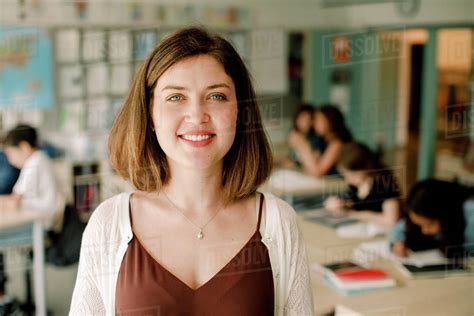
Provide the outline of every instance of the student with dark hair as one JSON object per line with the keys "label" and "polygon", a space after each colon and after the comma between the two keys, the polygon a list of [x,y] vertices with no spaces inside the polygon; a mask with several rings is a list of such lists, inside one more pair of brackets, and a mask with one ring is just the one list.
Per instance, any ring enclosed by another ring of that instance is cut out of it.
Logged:
{"label": "student with dark hair", "polygon": [[313,126],[317,134],[323,138],[326,143],[325,149],[321,152],[314,152],[311,147],[301,134],[291,134],[289,138],[289,143],[296,151],[302,163],[304,171],[314,176],[324,176],[322,175],[337,173],[335,167],[342,151],[343,145],[351,141],[353,137],[345,124],[343,115],[334,105],[324,105],[315,108]]}
{"label": "student with dark hair", "polygon": [[[14,185],[0,195],[0,204],[7,209],[15,209],[19,208],[26,209],[30,211],[50,212],[53,214],[58,206],[57,204],[58,194],[51,163],[46,155],[38,149],[38,138],[36,130],[31,126],[19,124],[7,134],[3,141],[5,155],[10,165],[20,170],[19,175]],[[17,227],[0,231],[0,242],[5,239],[12,240],[26,240],[31,238],[31,226],[27,226]],[[6,278],[2,270],[0,273],[0,310],[6,306],[10,300],[5,294],[5,286]],[[4,183],[12,180],[11,173],[4,178],[0,179]],[[3,256],[0,256],[0,263],[1,268],[3,271]]]}
{"label": "student with dark hair", "polygon": [[447,257],[463,257],[468,253],[474,252],[474,202],[468,189],[458,184],[434,179],[428,179],[416,183],[410,191],[406,205],[407,213],[397,224],[393,230],[391,236],[393,246],[391,251],[400,256],[406,256],[409,250],[415,251],[435,248],[439,248]]}
{"label": "student with dark hair", "polygon": [[365,221],[376,223],[381,225],[388,229],[393,227],[399,218],[400,214],[400,206],[399,199],[401,194],[400,188],[393,172],[384,165],[379,156],[369,149],[366,145],[358,143],[350,143],[345,145],[338,163],[338,169],[345,181],[349,186],[348,192],[344,198],[336,197],[329,197],[325,202],[325,207],[330,210],[336,212],[347,212],[352,217]]}
{"label": "student with dark hair", "polygon": [[[293,121],[293,125],[292,129],[289,134],[289,140],[293,134],[299,134],[304,136],[306,140],[312,151],[323,152],[326,146],[324,139],[316,134],[313,127],[314,110],[314,106],[307,104],[302,103],[297,110],[294,116]],[[289,168],[301,168],[302,166],[301,162],[295,149],[290,145],[289,148],[289,155],[282,161],[279,164],[284,167]]]}
{"label": "student with dark hair", "polygon": [[38,139],[36,130],[32,127],[27,125],[18,125],[7,134],[3,142],[5,153],[11,165],[21,170],[19,177],[12,190],[12,193],[0,196],[0,202],[5,204],[12,208],[22,207],[28,209],[47,211],[54,211],[57,200],[57,190],[51,163],[49,159],[38,147]]}
{"label": "student with dark hair", "polygon": [[12,131],[8,132],[4,140],[4,145],[9,146],[18,147],[21,143],[25,142],[31,147],[37,149],[38,147],[38,137],[36,129],[28,125],[22,124],[18,124]]}
{"label": "student with dark hair", "polygon": [[308,264],[305,247],[299,231],[294,210],[288,204],[272,195],[258,192],[258,188],[270,175],[273,160],[270,145],[266,136],[250,76],[243,61],[228,41],[201,28],[186,28],[167,37],[150,53],[136,74],[125,102],[114,122],[109,137],[109,153],[113,168],[136,187],[137,191],[120,194],[102,203],[94,212],[83,235],[78,273],[70,310],[71,315],[155,314],[170,315],[310,315],[314,314]]}

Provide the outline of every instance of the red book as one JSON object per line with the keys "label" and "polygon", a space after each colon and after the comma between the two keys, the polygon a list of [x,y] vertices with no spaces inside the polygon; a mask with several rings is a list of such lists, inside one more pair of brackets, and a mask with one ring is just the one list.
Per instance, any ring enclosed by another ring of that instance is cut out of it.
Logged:
{"label": "red book", "polygon": [[373,280],[380,279],[388,277],[387,276],[387,275],[383,270],[375,269],[349,269],[351,270],[347,270],[335,271],[334,273],[336,276],[342,280],[347,281],[352,281]]}

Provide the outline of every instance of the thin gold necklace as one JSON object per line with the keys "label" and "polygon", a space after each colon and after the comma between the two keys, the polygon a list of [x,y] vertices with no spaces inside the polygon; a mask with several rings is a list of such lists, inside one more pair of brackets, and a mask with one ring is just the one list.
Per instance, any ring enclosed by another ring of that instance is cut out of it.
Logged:
{"label": "thin gold necklace", "polygon": [[163,193],[168,201],[185,219],[199,230],[199,234],[198,232],[197,237],[200,240],[204,238],[204,234],[203,231],[204,229],[216,216],[224,207],[224,203],[215,213],[203,226],[199,226],[189,219],[185,214],[168,196],[165,191],[166,190],[162,190]]}

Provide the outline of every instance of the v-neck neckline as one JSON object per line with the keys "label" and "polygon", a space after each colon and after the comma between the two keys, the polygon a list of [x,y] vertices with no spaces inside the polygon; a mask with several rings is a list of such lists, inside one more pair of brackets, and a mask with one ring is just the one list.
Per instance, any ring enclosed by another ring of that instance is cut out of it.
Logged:
{"label": "v-neck neckline", "polygon": [[[131,205],[131,201],[132,193],[129,197],[129,205],[128,210],[131,230],[133,238],[137,238],[136,239],[139,245],[145,252],[148,257],[171,277],[176,280],[182,285],[189,291],[196,293],[204,287],[213,281],[216,277],[232,263],[236,257],[240,255],[244,249],[248,246],[248,244],[254,240],[261,240],[262,238],[260,232],[260,228],[263,209],[263,201],[264,197],[263,193],[260,193],[259,201],[258,205],[257,222],[257,227],[255,232],[249,239],[231,259],[216,273],[209,279],[204,283],[195,289],[191,287],[163,266],[146,248],[143,244],[139,237],[133,232],[133,226]],[[261,237],[257,239],[256,235]]]}
{"label": "v-neck neckline", "polygon": [[258,227],[255,232],[249,239],[231,259],[220,269],[209,279],[204,283],[198,287],[194,289],[162,265],[148,250],[143,244],[140,239],[135,234],[136,241],[141,248],[143,249],[146,254],[146,256],[150,258],[154,263],[170,277],[175,280],[189,291],[193,293],[196,293],[202,289],[207,286],[219,276],[237,257],[241,255],[242,251],[247,248],[250,243],[255,240],[260,240],[255,236],[260,234]]}

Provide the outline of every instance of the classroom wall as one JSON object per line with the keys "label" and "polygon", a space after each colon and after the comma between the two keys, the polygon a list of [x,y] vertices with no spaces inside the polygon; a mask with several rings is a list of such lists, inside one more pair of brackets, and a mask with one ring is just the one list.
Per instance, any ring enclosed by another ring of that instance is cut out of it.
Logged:
{"label": "classroom wall", "polygon": [[[331,97],[332,73],[339,71],[345,71],[349,73],[349,104],[341,108],[346,117],[347,124],[351,129],[356,139],[363,141],[372,147],[382,145],[389,148],[395,145],[396,126],[398,122],[397,113],[397,79],[398,61],[399,47],[392,43],[388,43],[388,49],[381,47],[387,41],[394,41],[398,40],[392,37],[384,38],[379,32],[371,31],[356,32],[319,31],[308,34],[309,46],[308,52],[310,61],[308,76],[309,81],[307,99],[317,105],[327,103],[334,103]],[[352,47],[348,61],[343,63],[336,63],[331,57],[331,41],[338,36],[347,36]]]}
{"label": "classroom wall", "polygon": [[[164,0],[157,2],[149,0],[124,0],[118,1],[104,0],[85,1],[91,9],[90,19],[99,24],[137,24],[127,18],[130,8],[142,3],[145,8],[141,11],[147,21],[151,22],[156,21],[156,11],[151,8],[157,5],[206,5],[215,7],[226,5],[231,5],[251,9],[252,12],[247,26],[263,28],[270,27],[281,27],[285,29],[324,29],[336,27],[359,28],[380,25],[404,25],[440,23],[462,23],[471,22],[474,11],[474,2],[467,0],[419,0],[419,7],[414,16],[402,12],[399,8],[398,1],[367,4],[360,4],[360,0],[348,1],[342,3],[354,3],[358,5],[333,6],[342,1],[326,0],[280,0],[276,1],[256,0],[240,0],[237,4],[232,0],[203,0],[199,1],[183,0]],[[2,10],[0,10],[0,24],[11,23],[27,23],[31,21],[44,24],[68,24],[81,22],[74,19],[74,1],[45,0],[41,1],[30,1],[2,0]],[[26,14],[31,7],[38,13]]]}

